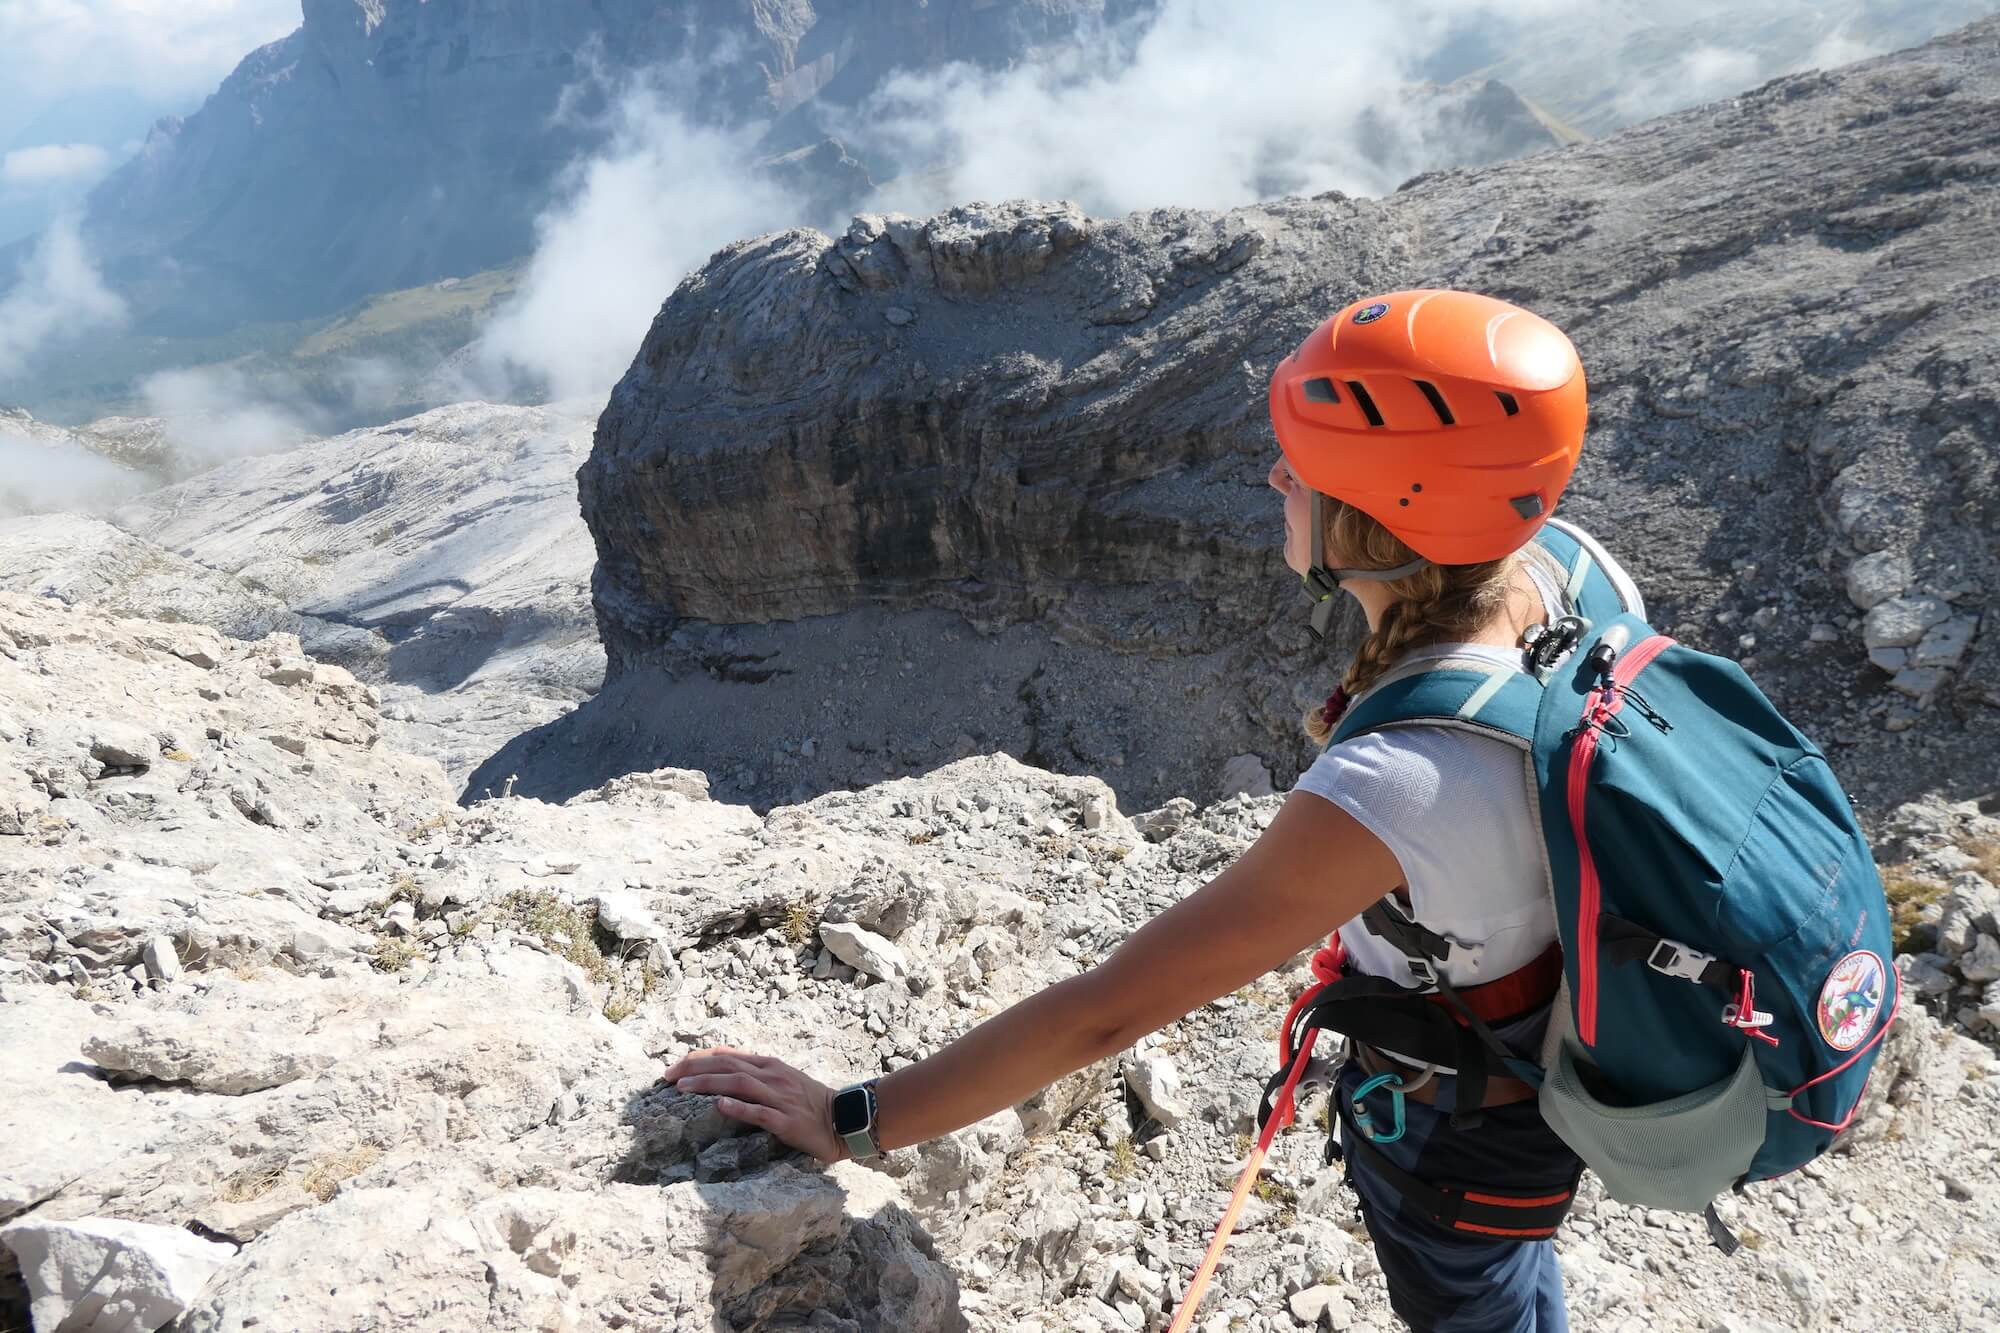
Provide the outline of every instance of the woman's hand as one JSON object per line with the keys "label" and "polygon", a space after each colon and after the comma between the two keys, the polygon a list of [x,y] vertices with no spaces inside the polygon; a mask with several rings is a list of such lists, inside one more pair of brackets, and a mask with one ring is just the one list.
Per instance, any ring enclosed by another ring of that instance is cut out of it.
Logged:
{"label": "woman's hand", "polygon": [[716,1096],[718,1109],[726,1116],[766,1130],[789,1146],[830,1164],[848,1156],[843,1142],[834,1134],[832,1122],[833,1090],[779,1060],[723,1046],[693,1052],[667,1068],[661,1079],[682,1091]]}

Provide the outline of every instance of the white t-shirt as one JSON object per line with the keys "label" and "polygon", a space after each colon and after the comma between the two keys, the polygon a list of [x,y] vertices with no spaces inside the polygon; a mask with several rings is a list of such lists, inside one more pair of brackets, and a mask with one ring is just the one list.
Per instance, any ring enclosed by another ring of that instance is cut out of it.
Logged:
{"label": "white t-shirt", "polygon": [[[1510,743],[1470,732],[1430,727],[1403,727],[1370,733],[1329,747],[1299,779],[1295,787],[1337,804],[1388,846],[1402,867],[1412,917],[1457,944],[1442,970],[1453,985],[1464,987],[1498,979],[1534,961],[1556,938],[1555,919],[1547,891],[1543,836],[1528,803],[1528,756]],[[1414,981],[1401,950],[1372,933],[1356,918],[1341,927],[1340,936],[1358,970],[1409,985]],[[1402,661],[1464,656],[1525,671],[1521,651],[1488,645],[1454,644],[1426,648]],[[1585,538],[1600,564],[1641,615],[1644,607],[1628,576],[1599,546]],[[1551,623],[1561,613],[1559,597],[1540,572],[1529,567]]]}

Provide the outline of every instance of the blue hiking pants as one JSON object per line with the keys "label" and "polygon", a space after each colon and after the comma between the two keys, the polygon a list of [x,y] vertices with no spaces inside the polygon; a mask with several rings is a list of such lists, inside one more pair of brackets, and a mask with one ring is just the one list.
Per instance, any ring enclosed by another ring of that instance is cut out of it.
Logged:
{"label": "blue hiking pants", "polygon": [[[1401,1199],[1387,1180],[1370,1169],[1366,1153],[1347,1151],[1348,1178],[1360,1197],[1362,1214],[1388,1285],[1392,1308],[1417,1333],[1566,1333],[1568,1325],[1561,1273],[1551,1240],[1526,1241],[1486,1238],[1447,1228]],[[1453,1130],[1450,1113],[1455,1079],[1439,1078],[1438,1106],[1405,1099],[1403,1137],[1373,1146],[1399,1168],[1425,1182],[1530,1195],[1558,1193],[1575,1187],[1580,1161],[1546,1124],[1533,1101],[1487,1108],[1478,1127]],[[1336,1089],[1342,1143],[1351,1145],[1361,1135],[1354,1119],[1353,1094],[1368,1074],[1352,1060],[1342,1070]],[[1391,1133],[1388,1093],[1376,1090],[1366,1101],[1373,1129]]]}

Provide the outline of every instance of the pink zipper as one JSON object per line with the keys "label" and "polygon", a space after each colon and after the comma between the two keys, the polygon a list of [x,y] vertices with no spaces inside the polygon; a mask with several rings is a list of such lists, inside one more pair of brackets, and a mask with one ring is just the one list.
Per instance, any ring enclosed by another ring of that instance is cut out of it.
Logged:
{"label": "pink zipper", "polygon": [[1586,815],[1590,773],[1604,724],[1625,705],[1624,688],[1659,654],[1675,642],[1671,637],[1657,634],[1641,641],[1626,655],[1616,660],[1607,685],[1592,690],[1586,699],[1582,716],[1584,731],[1573,747],[1568,776],[1568,808],[1579,857],[1577,1034],[1586,1047],[1596,1042],[1597,1002],[1598,917],[1601,910],[1601,886],[1587,835]]}

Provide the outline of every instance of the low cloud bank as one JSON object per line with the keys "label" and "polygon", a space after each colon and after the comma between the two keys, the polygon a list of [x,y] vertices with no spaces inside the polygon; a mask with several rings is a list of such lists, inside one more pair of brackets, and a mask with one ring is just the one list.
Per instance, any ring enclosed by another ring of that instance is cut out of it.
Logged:
{"label": "low cloud bank", "polygon": [[561,199],[538,221],[539,244],[521,291],[488,326],[467,369],[468,385],[482,396],[508,396],[525,382],[553,399],[601,399],[628,366],[663,299],[686,274],[730,241],[797,222],[798,205],[778,186],[753,170],[757,127],[730,129],[697,123],[685,109],[696,71],[685,65],[656,72],[611,92],[611,110],[597,123],[608,136],[605,148],[566,173]]}
{"label": "low cloud bank", "polygon": [[150,484],[142,475],[119,466],[79,446],[39,442],[0,426],[0,518],[59,511],[101,512],[148,488]]}
{"label": "low cloud bank", "polygon": [[127,304],[104,283],[79,234],[74,219],[65,219],[46,231],[14,285],[0,299],[0,375],[18,373],[31,358],[47,346],[122,325],[127,317]]}
{"label": "low cloud bank", "polygon": [[78,187],[94,181],[106,173],[111,165],[111,153],[95,144],[73,143],[44,145],[11,151],[0,157],[0,187],[28,190]]}

